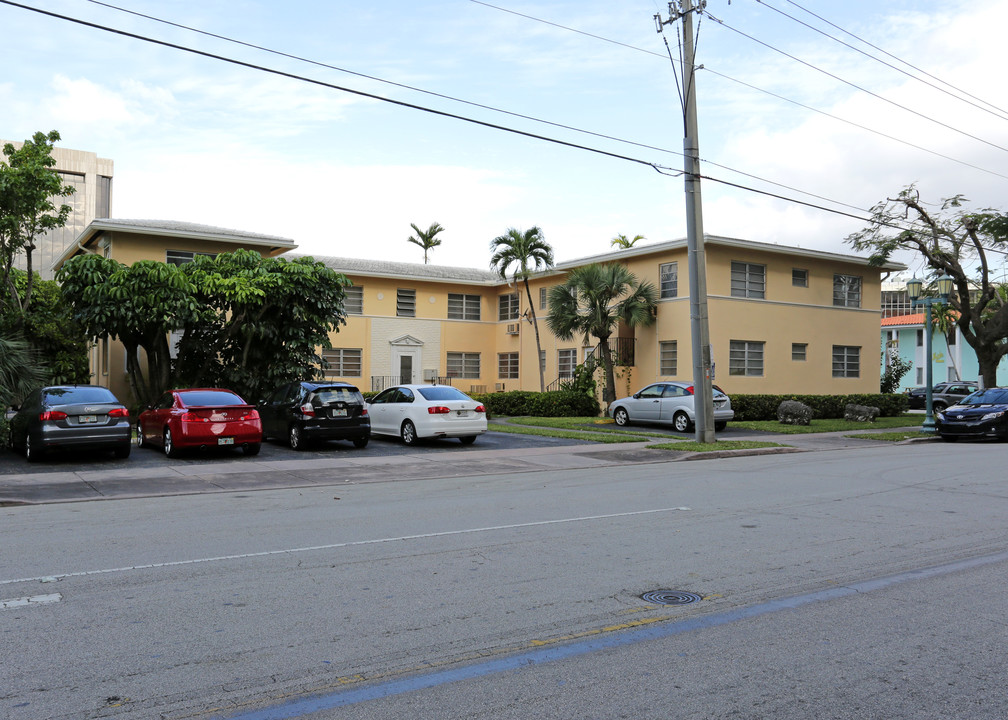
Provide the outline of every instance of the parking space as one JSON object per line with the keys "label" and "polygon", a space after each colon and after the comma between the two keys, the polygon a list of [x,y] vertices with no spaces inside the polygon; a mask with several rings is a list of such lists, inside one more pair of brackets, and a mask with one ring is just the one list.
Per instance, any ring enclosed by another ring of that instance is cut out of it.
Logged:
{"label": "parking space", "polygon": [[498,450],[519,452],[528,448],[543,448],[593,443],[583,441],[504,433],[491,431],[479,436],[474,444],[467,446],[454,439],[422,441],[412,446],[406,446],[400,439],[372,436],[367,448],[357,449],[350,442],[336,441],[314,444],[306,451],[294,451],[282,442],[270,440],[263,443],[261,451],[256,457],[245,457],[240,449],[196,451],[186,452],[177,458],[167,458],[159,448],[133,448],[129,458],[116,460],[110,452],[76,452],[54,453],[35,463],[29,464],[22,455],[0,449],[0,475],[22,474],[28,472],[59,472],[108,469],[118,471],[134,468],[145,472],[159,467],[202,464],[212,462],[227,464],[239,461],[252,464],[263,461],[344,459],[371,457],[390,457],[421,454],[457,454],[477,451]]}

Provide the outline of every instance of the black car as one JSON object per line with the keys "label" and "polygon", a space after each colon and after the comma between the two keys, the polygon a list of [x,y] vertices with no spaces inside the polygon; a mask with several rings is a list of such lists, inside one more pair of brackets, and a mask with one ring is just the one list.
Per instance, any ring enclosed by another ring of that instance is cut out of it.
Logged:
{"label": "black car", "polygon": [[1008,388],[993,387],[977,391],[959,402],[936,414],[936,430],[944,441],[954,441],[961,437],[1008,439]]}
{"label": "black car", "polygon": [[[933,408],[936,412],[954,404],[968,395],[975,392],[979,389],[978,383],[974,381],[950,381],[933,384],[932,396]],[[907,393],[910,409],[925,409],[926,399],[926,387],[909,389]]]}
{"label": "black car", "polygon": [[30,393],[9,422],[9,438],[11,448],[24,453],[29,462],[37,461],[50,451],[60,449],[96,450],[106,449],[114,451],[116,458],[126,458],[130,454],[132,433],[128,409],[107,388],[87,385],[66,385],[40,388]]}
{"label": "black car", "polygon": [[286,440],[294,450],[304,450],[311,441],[322,440],[351,440],[356,448],[364,448],[368,443],[371,432],[370,418],[362,395],[356,386],[343,382],[292,382],[279,387],[259,407],[264,439],[271,437]]}

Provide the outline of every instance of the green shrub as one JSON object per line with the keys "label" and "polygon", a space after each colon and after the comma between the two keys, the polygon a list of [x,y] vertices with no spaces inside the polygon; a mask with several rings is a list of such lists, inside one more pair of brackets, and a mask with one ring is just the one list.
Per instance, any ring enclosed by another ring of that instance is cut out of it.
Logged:
{"label": "green shrub", "polygon": [[540,417],[568,417],[599,416],[600,408],[596,398],[583,392],[560,390],[536,394],[532,400],[529,414]]}
{"label": "green shrub", "polygon": [[809,406],[813,411],[813,418],[842,418],[847,404],[851,403],[879,408],[881,417],[898,416],[908,408],[908,398],[903,394],[854,394],[850,395],[731,395],[731,403],[737,421],[777,420],[777,407],[785,400],[795,400]]}

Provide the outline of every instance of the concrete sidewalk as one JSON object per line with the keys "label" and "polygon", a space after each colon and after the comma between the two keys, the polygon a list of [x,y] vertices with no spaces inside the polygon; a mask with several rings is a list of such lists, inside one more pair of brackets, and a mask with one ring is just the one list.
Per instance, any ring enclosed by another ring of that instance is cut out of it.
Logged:
{"label": "concrete sidewalk", "polygon": [[740,450],[719,450],[697,453],[650,449],[646,447],[666,439],[631,443],[558,446],[516,450],[474,450],[447,460],[443,454],[421,452],[396,456],[372,457],[357,454],[326,458],[268,460],[255,458],[134,468],[28,472],[0,476],[0,506],[131,498],[302,487],[331,486],[354,483],[413,480],[613,466],[696,460],[711,460],[724,457],[890,445],[888,442],[847,438],[840,432],[791,435],[760,433],[741,433],[725,439],[776,442],[785,447]]}

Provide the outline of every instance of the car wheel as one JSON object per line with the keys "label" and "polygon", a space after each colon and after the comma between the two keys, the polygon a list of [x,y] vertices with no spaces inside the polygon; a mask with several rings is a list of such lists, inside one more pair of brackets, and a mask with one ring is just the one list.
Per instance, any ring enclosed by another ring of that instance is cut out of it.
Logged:
{"label": "car wheel", "polygon": [[613,416],[615,424],[619,426],[625,426],[629,424],[629,418],[628,413],[625,408],[620,407],[615,410]]}
{"label": "car wheel", "polygon": [[261,449],[261,443],[250,443],[242,445],[242,449],[245,456],[253,456],[258,455]]}
{"label": "car wheel", "polygon": [[298,451],[302,451],[306,449],[306,442],[302,434],[301,428],[295,424],[290,426],[288,437],[289,444],[292,449]]}
{"label": "car wheel", "polygon": [[355,448],[364,448],[368,445],[369,439],[367,436],[362,438],[357,438],[353,439],[353,444]]}
{"label": "car wheel", "polygon": [[687,414],[682,411],[678,411],[673,417],[673,426],[676,431],[681,432],[688,432],[691,426],[691,423]]}
{"label": "car wheel", "polygon": [[123,459],[128,458],[131,452],[132,445],[132,441],[126,442],[121,445],[116,447],[113,451],[115,457],[119,459]]}
{"label": "car wheel", "polygon": [[143,434],[142,430],[138,424],[136,431],[136,437],[135,441],[138,448],[144,448],[147,444]]}
{"label": "car wheel", "polygon": [[36,462],[42,459],[43,453],[41,449],[33,446],[31,441],[30,434],[26,434],[25,438],[24,447],[25,456],[28,462]]}
{"label": "car wheel", "polygon": [[401,437],[404,444],[411,446],[416,444],[418,439],[417,436],[416,429],[412,421],[406,419],[401,426]]}
{"label": "car wheel", "polygon": [[464,436],[459,438],[460,442],[464,445],[472,445],[476,439],[476,435],[470,436]]}
{"label": "car wheel", "polygon": [[719,422],[715,422],[714,427],[715,431],[722,431],[726,429],[727,425],[727,421],[723,421]]}
{"label": "car wheel", "polygon": [[170,428],[166,427],[163,434],[163,448],[166,456],[172,458],[177,457],[179,452],[177,447],[174,444]]}

